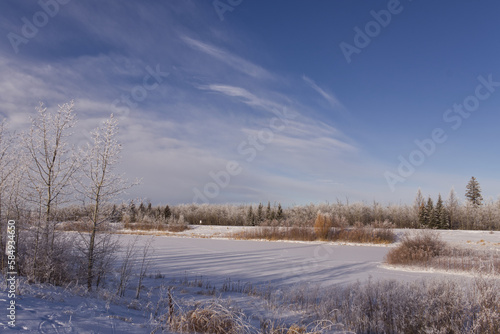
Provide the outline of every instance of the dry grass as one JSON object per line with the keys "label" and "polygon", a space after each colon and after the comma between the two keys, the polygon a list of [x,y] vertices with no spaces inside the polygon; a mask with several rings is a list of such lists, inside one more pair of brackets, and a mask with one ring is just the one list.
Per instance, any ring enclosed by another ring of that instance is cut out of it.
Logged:
{"label": "dry grass", "polygon": [[321,214],[322,213],[318,213],[314,225],[314,233],[315,231],[317,237],[320,239],[324,240],[328,238],[328,235],[330,230],[333,226],[333,221],[330,216]]}
{"label": "dry grass", "polygon": [[259,228],[240,232],[232,234],[231,237],[239,239],[259,239],[273,241],[281,240],[302,241],[313,241],[317,240],[341,242],[366,243],[388,244],[392,243],[396,240],[396,236],[391,229],[364,227],[340,228],[332,228],[324,229],[323,227],[319,228],[320,232],[320,237],[313,228],[307,227],[261,227]]}
{"label": "dry grass", "polygon": [[170,316],[169,320],[170,328],[175,331],[190,333],[230,334],[241,334],[249,332],[249,327],[242,313],[232,310],[213,300],[211,303],[200,306],[198,305],[192,310],[185,312],[179,312]]}
{"label": "dry grass", "polygon": [[354,228],[349,228],[335,229],[331,230],[328,240],[331,241],[338,241],[358,243],[369,243],[384,244],[388,244],[392,243],[396,241],[396,236],[391,229],[382,229],[367,227],[356,227]]}
{"label": "dry grass", "polygon": [[303,227],[260,227],[255,229],[247,230],[231,234],[231,237],[237,239],[253,239],[275,241],[280,240],[303,241],[313,241],[317,239],[316,235],[311,228]]}
{"label": "dry grass", "polygon": [[155,223],[147,222],[139,222],[135,223],[126,223],[124,226],[125,229],[129,229],[133,231],[160,231],[177,232],[181,232],[189,229],[189,226],[186,224],[167,224],[160,222]]}
{"label": "dry grass", "polygon": [[69,231],[86,232],[90,232],[92,227],[91,223],[89,222],[73,221],[75,222],[64,222],[58,225],[56,229],[63,231]]}

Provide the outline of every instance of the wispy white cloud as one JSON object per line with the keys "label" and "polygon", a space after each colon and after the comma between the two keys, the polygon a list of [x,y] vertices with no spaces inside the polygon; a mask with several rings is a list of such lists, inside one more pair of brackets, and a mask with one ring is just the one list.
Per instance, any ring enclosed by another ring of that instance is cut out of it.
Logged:
{"label": "wispy white cloud", "polygon": [[189,46],[194,49],[198,50],[215,58],[225,63],[229,66],[236,70],[246,74],[257,79],[272,79],[273,75],[263,68],[229,52],[205,42],[200,41],[184,35],[181,35],[180,38]]}
{"label": "wispy white cloud", "polygon": [[330,105],[330,106],[336,110],[343,110],[345,109],[341,102],[338,99],[334,94],[329,93],[317,85],[313,80],[308,77],[304,75],[303,74],[302,78],[308,85],[322,96]]}

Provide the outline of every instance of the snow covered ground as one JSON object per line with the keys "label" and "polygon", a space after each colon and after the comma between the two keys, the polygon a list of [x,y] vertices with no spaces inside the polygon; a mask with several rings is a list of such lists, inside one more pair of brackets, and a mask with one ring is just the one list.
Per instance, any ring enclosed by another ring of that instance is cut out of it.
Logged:
{"label": "snow covered ground", "polygon": [[[124,244],[136,238],[138,246],[152,239],[153,254],[151,258],[150,276],[144,281],[145,288],[140,301],[133,301],[134,281],[124,299],[118,299],[112,296],[112,291],[90,294],[70,288],[63,288],[21,285],[21,294],[16,301],[16,329],[7,328],[7,308],[8,299],[4,282],[0,296],[0,305],[5,315],[0,317],[0,332],[73,333],[149,333],[155,324],[150,321],[151,313],[159,299],[161,286],[173,286],[175,295],[185,304],[194,303],[213,297],[206,295],[212,287],[221,288],[231,286],[236,290],[248,288],[270,288],[274,290],[303,286],[314,287],[353,283],[357,281],[391,279],[403,281],[410,281],[427,277],[454,277],[445,273],[419,272],[384,267],[382,263],[385,255],[391,246],[339,244],[320,242],[278,242],[235,240],[227,239],[227,235],[249,227],[194,226],[189,230],[180,233],[165,235],[119,235]],[[468,231],[437,231],[444,240],[453,244],[500,251],[500,232]],[[253,312],[260,317],[273,311],[263,308],[264,300],[232,292],[231,298],[244,312]],[[410,230],[397,230],[398,235],[414,232]]]}

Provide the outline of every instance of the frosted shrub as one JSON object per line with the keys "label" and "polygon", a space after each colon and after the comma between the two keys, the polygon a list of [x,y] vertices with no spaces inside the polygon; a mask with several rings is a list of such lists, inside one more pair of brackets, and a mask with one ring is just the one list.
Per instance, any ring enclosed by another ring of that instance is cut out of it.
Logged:
{"label": "frosted shrub", "polygon": [[401,264],[406,265],[427,263],[432,258],[442,254],[446,251],[446,245],[439,237],[439,235],[431,231],[423,230],[412,236],[408,235],[408,234],[403,237],[400,245],[387,253],[386,258],[387,263],[392,264]]}

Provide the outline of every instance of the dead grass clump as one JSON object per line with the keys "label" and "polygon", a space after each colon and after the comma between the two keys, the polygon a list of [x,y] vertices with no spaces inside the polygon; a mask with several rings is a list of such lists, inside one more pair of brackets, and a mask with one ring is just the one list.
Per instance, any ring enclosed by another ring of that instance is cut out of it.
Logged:
{"label": "dead grass clump", "polygon": [[[288,325],[277,325],[270,321],[261,324],[261,332],[258,333],[267,334],[317,334],[336,333],[341,331],[344,326],[340,324],[337,324],[329,320],[319,320],[305,325],[294,324]],[[342,333],[346,333],[343,330]]]}
{"label": "dead grass clump", "polygon": [[189,229],[189,226],[186,224],[180,224],[174,223],[166,224],[162,222],[157,222],[153,223],[145,221],[145,222],[130,223],[126,223],[124,227],[125,229],[129,229],[133,231],[160,231],[177,232],[181,232]]}
{"label": "dead grass clump", "polygon": [[301,227],[295,226],[293,227],[261,227],[232,234],[232,237],[238,239],[253,239],[274,241],[281,240],[304,241],[313,241],[317,239],[316,235],[312,229],[308,227]]}
{"label": "dead grass clump", "polygon": [[386,262],[390,264],[400,264],[404,265],[421,264],[427,263],[433,258],[446,253],[447,249],[446,243],[441,240],[438,234],[431,231],[423,230],[413,236],[405,235],[402,239],[401,244],[397,247],[389,251],[386,257]]}
{"label": "dead grass clump", "polygon": [[240,334],[248,332],[249,326],[244,320],[244,315],[241,313],[224,306],[214,301],[208,304],[201,306],[196,306],[194,309],[184,313],[177,314],[173,314],[169,320],[171,329],[175,331],[192,333],[227,334]]}
{"label": "dead grass clump", "polygon": [[167,231],[172,232],[182,232],[186,230],[189,230],[189,226],[188,225],[170,224],[166,227],[166,229]]}
{"label": "dead grass clump", "polygon": [[330,216],[319,213],[318,212],[314,225],[314,233],[315,231],[317,237],[322,240],[326,240],[333,225],[333,222]]}
{"label": "dead grass clump", "polygon": [[381,228],[362,227],[344,228],[327,227],[329,223],[326,222],[320,217],[318,225],[313,228],[296,226],[292,227],[262,227],[255,229],[247,230],[232,234],[232,237],[238,239],[257,239],[273,241],[281,240],[300,241],[313,241],[317,240],[330,241],[337,241],[361,243],[368,243],[387,244],[395,242],[396,236],[391,229]]}
{"label": "dead grass clump", "polygon": [[332,241],[341,241],[357,243],[368,243],[385,244],[389,244],[395,242],[396,236],[391,229],[376,229],[368,227],[355,227],[357,228],[334,230],[332,232],[328,239]]}
{"label": "dead grass clump", "polygon": [[64,222],[58,225],[57,228],[58,230],[67,231],[88,232],[90,232],[92,227],[91,223],[89,222],[73,221],[75,222]]}

